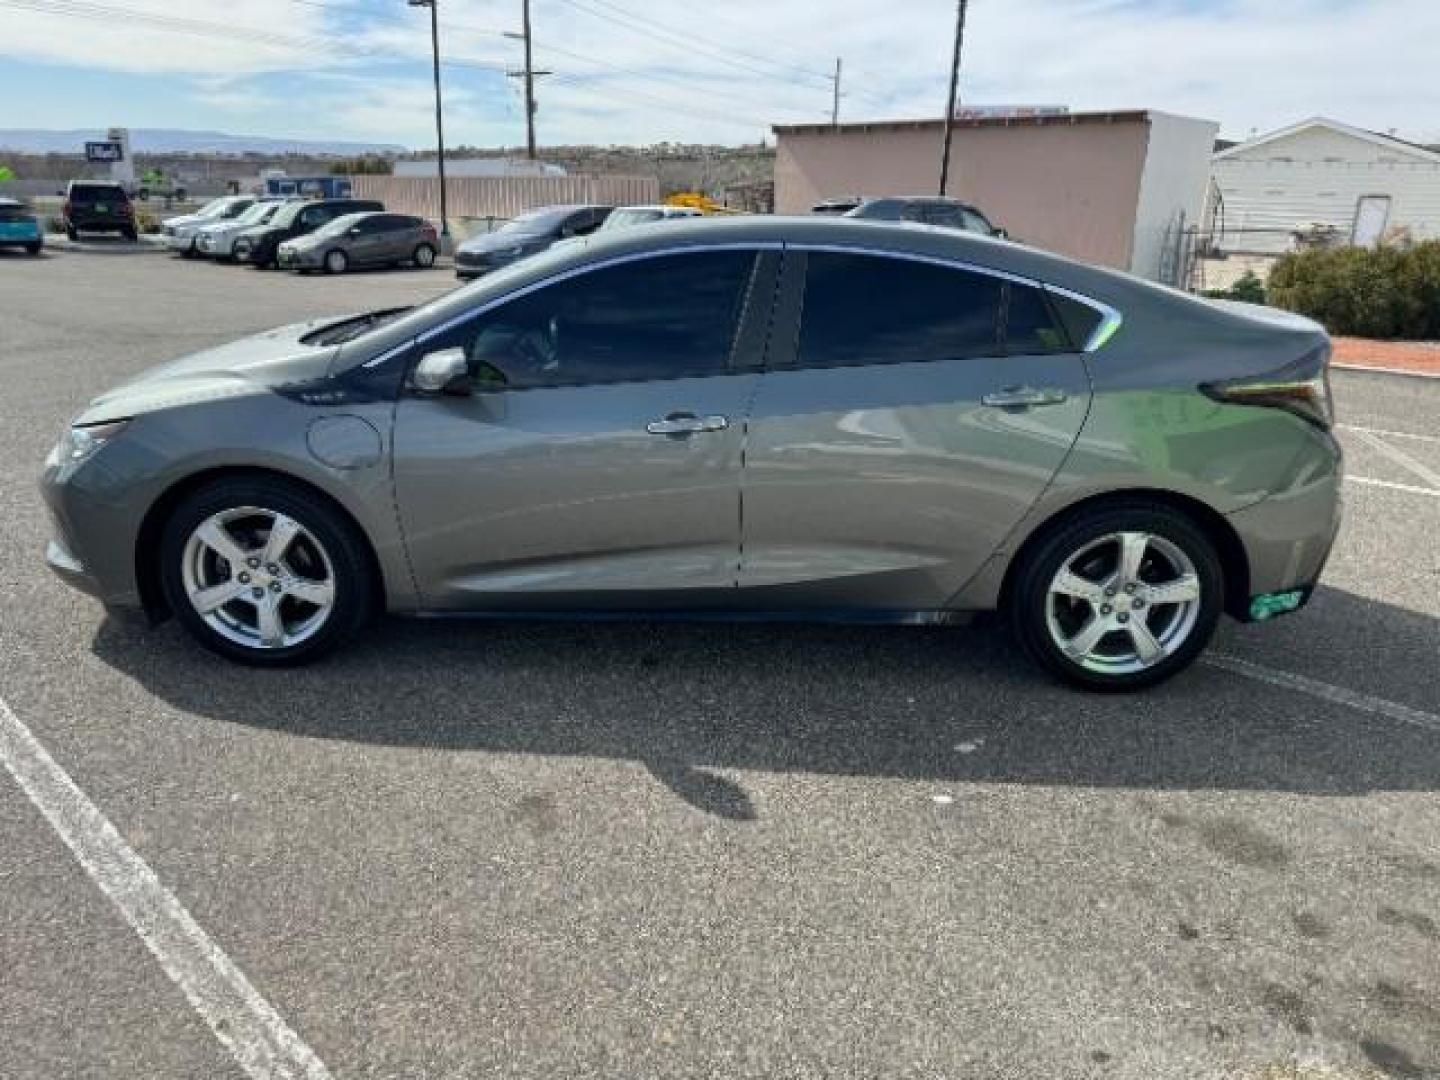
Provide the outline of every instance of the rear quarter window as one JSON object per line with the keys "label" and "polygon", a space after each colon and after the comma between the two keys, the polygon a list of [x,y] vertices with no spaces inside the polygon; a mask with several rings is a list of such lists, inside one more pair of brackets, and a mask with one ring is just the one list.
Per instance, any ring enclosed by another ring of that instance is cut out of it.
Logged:
{"label": "rear quarter window", "polygon": [[1104,317],[1101,313],[1089,305],[1050,290],[1048,296],[1057,316],[1074,348],[1078,351],[1083,349],[1099,327]]}

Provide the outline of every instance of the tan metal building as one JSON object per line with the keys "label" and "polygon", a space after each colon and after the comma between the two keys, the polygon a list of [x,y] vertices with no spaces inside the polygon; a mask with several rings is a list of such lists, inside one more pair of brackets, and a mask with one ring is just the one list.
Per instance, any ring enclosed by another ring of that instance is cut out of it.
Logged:
{"label": "tan metal building", "polygon": [[[1202,211],[1217,123],[1148,110],[1039,116],[967,118],[955,121],[948,194],[975,204],[1017,240],[1087,262],[1123,269],[1158,280],[1178,281],[1182,231],[1196,223]],[[776,126],[776,212],[804,213],[823,199],[846,196],[931,195],[937,193],[944,121],[938,119],[821,125]]]}

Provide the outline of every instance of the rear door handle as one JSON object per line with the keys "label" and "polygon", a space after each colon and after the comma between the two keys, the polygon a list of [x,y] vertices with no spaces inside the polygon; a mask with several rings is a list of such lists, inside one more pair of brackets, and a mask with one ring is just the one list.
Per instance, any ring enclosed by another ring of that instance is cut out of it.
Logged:
{"label": "rear door handle", "polygon": [[661,435],[687,435],[699,433],[723,431],[729,427],[729,421],[726,416],[718,415],[697,416],[689,413],[673,413],[663,419],[650,422],[646,427],[647,433]]}
{"label": "rear door handle", "polygon": [[984,395],[981,399],[983,405],[991,407],[1012,408],[1037,407],[1062,403],[1067,400],[1067,395],[1062,389],[1022,387],[1007,387],[1000,391]]}

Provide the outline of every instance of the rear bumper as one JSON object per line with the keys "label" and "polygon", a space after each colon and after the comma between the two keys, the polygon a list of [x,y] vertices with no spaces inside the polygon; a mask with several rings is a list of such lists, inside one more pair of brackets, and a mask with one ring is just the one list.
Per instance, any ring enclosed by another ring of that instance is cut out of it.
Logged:
{"label": "rear bumper", "polygon": [[1249,569],[1249,595],[1243,610],[1231,611],[1237,618],[1252,620],[1251,602],[1257,598],[1298,591],[1303,593],[1301,605],[1308,600],[1329,559],[1342,520],[1343,502],[1341,491],[1343,464],[1340,448],[1331,435],[1316,429],[1297,461],[1290,484],[1276,494],[1227,516],[1245,548]]}

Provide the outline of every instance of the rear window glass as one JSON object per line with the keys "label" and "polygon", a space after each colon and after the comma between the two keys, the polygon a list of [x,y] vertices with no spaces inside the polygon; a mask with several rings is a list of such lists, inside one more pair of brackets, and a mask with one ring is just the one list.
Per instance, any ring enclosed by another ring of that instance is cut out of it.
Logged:
{"label": "rear window glass", "polygon": [[127,197],[123,189],[116,185],[76,185],[71,188],[69,196],[72,201],[81,202],[124,201]]}
{"label": "rear window glass", "polygon": [[6,202],[0,202],[0,221],[15,221],[27,219],[33,214],[30,208],[22,204]]}

